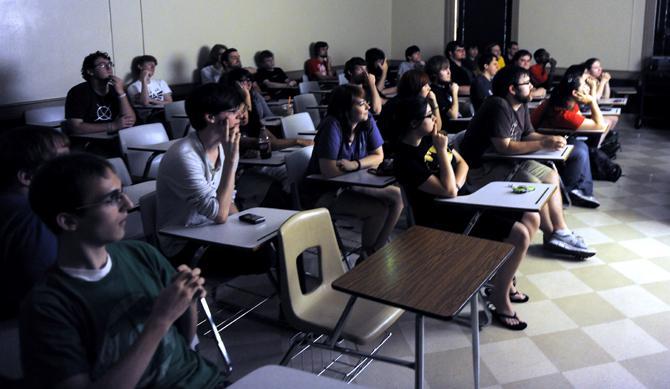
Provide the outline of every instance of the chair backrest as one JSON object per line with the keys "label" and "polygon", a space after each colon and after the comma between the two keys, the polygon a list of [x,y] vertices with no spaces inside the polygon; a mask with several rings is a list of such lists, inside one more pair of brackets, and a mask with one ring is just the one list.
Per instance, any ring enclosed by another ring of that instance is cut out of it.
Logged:
{"label": "chair backrest", "polygon": [[339,85],[345,85],[349,83],[349,82],[344,74],[345,73],[339,73],[338,76],[338,81]]}
{"label": "chair backrest", "polygon": [[143,230],[145,236],[148,242],[158,248],[159,248],[158,243],[156,227],[157,221],[157,195],[155,191],[143,195],[139,201]]}
{"label": "chair backrest", "polygon": [[454,135],[451,135],[449,138],[450,142],[456,151],[460,152],[460,145],[465,135],[466,130],[462,130]]}
{"label": "chair backrest", "polygon": [[[130,173],[135,176],[142,176],[147,161],[152,153],[150,152],[128,150],[128,146],[148,145],[166,142],[170,139],[161,123],[152,123],[128,128],[119,131],[119,138],[123,154],[126,156]],[[158,166],[162,156],[158,155],[153,161],[148,177],[155,178],[158,170]]]}
{"label": "chair backrest", "polygon": [[173,116],[186,116],[185,107],[185,100],[180,100],[165,105],[165,114],[166,120],[170,126],[170,138],[172,139],[179,138],[185,136],[186,132],[186,128],[190,123],[189,118],[177,118]]}
{"label": "chair backrest", "polygon": [[310,161],[313,150],[313,146],[308,146],[288,154],[285,158],[285,166],[291,193],[292,203],[293,209],[299,210],[301,209],[300,198],[300,186]]}
{"label": "chair backrest", "polygon": [[[318,208],[297,213],[283,223],[279,230],[279,245],[280,259],[283,265],[279,266],[281,273],[281,298],[283,310],[289,322],[299,320],[302,312],[309,307],[319,303],[322,294],[332,292],[331,283],[344,273],[341,257],[329,211],[325,208]],[[298,256],[308,249],[317,247],[320,257],[321,284],[304,295],[299,282]]]}
{"label": "chair backrest", "polygon": [[321,87],[319,85],[317,81],[304,81],[299,84],[300,95],[301,94],[302,94],[321,91]]}
{"label": "chair backrest", "polygon": [[314,94],[307,93],[294,96],[294,109],[295,113],[305,112],[309,113],[311,118],[316,128],[320,123],[321,118],[319,108],[314,108],[308,109],[308,107],[318,107],[318,102]]}
{"label": "chair backrest", "polygon": [[25,111],[25,120],[26,124],[31,125],[42,125],[46,123],[59,122],[65,120],[65,108],[63,104],[58,106],[54,106],[44,107],[32,109]]}
{"label": "chair backrest", "polygon": [[309,114],[305,112],[301,112],[293,115],[282,117],[281,121],[285,139],[295,139],[299,138],[306,139],[313,139],[313,135],[298,135],[299,132],[311,132],[315,131],[315,126]]}
{"label": "chair backrest", "polygon": [[129,186],[133,184],[133,183],[125,163],[122,158],[115,157],[117,158],[108,158],[107,161],[113,166],[114,170],[118,176],[121,180],[123,186]]}

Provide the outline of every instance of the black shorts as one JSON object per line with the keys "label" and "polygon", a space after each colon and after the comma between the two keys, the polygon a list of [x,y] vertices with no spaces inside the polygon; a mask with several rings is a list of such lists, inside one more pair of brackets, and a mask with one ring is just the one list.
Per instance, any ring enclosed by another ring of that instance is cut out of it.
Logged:
{"label": "black shorts", "polygon": [[[473,229],[469,235],[480,238],[498,241],[506,240],[509,235],[515,222],[519,222],[522,218],[524,214],[523,212],[513,211],[484,210],[481,216]],[[462,234],[477,211],[471,208],[449,205],[440,205],[431,215],[427,215],[431,219],[425,220],[417,219],[417,224],[456,233]]]}

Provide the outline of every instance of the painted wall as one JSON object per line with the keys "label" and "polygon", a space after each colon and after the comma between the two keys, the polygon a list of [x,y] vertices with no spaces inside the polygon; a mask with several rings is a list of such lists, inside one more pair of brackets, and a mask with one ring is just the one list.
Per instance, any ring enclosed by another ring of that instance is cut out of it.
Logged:
{"label": "painted wall", "polygon": [[287,70],[302,69],[310,41],[327,40],[335,64],[340,65],[353,56],[362,56],[367,48],[375,46],[389,52],[391,48],[391,16],[392,2],[388,0],[290,0],[274,1],[252,0],[194,0],[188,1],[162,0],[0,0],[0,33],[2,48],[0,54],[0,105],[64,97],[71,86],[83,81],[80,75],[81,62],[88,53],[98,50],[110,52],[116,65],[116,74],[127,75],[132,57],[145,53],[157,56],[159,63],[156,76],[174,84],[193,82],[193,74],[206,58],[211,44],[222,43],[239,49],[244,66],[253,66],[253,55],[257,50],[272,49],[277,65]]}
{"label": "painted wall", "polygon": [[588,1],[572,0],[518,0],[518,40],[521,47],[533,51],[540,47],[546,48],[559,61],[559,67],[566,67],[572,64],[582,62],[590,57],[597,57],[601,59],[604,68],[608,70],[636,71],[640,69],[642,54],[642,44],[645,10],[645,0],[592,0]]}
{"label": "painted wall", "polygon": [[454,1],[436,0],[416,0],[412,1],[400,0],[393,0],[392,15],[392,49],[390,57],[397,59],[404,59],[404,52],[408,46],[417,45],[421,48],[424,61],[434,55],[443,54],[445,44],[445,4]]}

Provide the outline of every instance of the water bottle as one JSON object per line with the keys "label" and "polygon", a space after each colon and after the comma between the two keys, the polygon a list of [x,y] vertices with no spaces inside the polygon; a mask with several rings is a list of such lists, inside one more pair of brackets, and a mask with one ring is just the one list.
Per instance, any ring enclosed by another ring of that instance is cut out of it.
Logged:
{"label": "water bottle", "polygon": [[270,139],[268,135],[267,130],[263,128],[260,130],[258,140],[258,147],[260,154],[261,159],[267,159],[271,158],[272,154]]}

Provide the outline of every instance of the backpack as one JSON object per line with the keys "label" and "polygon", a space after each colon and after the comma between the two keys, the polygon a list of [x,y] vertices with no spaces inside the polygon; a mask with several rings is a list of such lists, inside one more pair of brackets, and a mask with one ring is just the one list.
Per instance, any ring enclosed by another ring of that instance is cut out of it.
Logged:
{"label": "backpack", "polygon": [[619,141],[619,135],[617,131],[612,130],[607,134],[600,147],[601,150],[611,159],[615,159],[617,151],[621,150],[621,145]]}
{"label": "backpack", "polygon": [[591,147],[589,150],[589,157],[593,179],[598,180],[603,180],[615,182],[622,176],[622,170],[620,166],[612,161],[608,154],[601,149]]}

